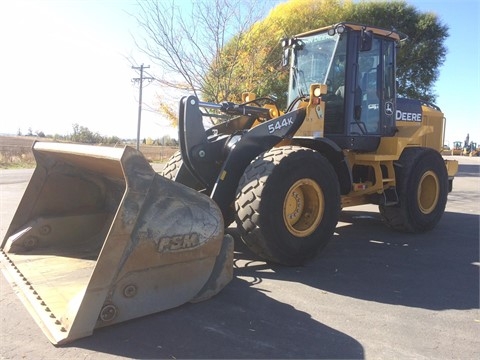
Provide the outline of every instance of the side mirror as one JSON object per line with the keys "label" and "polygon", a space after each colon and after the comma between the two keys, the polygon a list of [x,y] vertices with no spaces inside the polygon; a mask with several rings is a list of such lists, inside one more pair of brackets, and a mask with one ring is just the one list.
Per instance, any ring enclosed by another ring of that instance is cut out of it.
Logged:
{"label": "side mirror", "polygon": [[361,34],[361,38],[360,51],[370,51],[372,47],[373,39],[373,32],[370,30],[362,30]]}

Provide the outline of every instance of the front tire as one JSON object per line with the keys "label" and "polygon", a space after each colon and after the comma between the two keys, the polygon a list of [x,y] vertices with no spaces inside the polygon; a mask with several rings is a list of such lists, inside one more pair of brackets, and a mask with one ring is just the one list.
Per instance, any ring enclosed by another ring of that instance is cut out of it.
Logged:
{"label": "front tire", "polygon": [[183,164],[182,156],[180,151],[176,151],[168,160],[159,174],[164,177],[166,178],[174,181],[176,177],[179,170]]}
{"label": "front tire", "polygon": [[235,215],[238,228],[247,247],[259,256],[269,261],[285,265],[300,265],[312,258],[325,247],[332,235],[337,224],[340,211],[340,193],[338,181],[335,171],[327,159],[316,151],[299,147],[289,146],[272,149],[258,156],[247,168],[239,183],[235,204]]}
{"label": "front tire", "polygon": [[182,156],[180,151],[177,151],[171,156],[160,173],[159,174],[167,179],[181,183],[195,190],[199,191],[203,190],[204,186],[187,170],[183,164]]}
{"label": "front tire", "polygon": [[447,200],[449,186],[448,175],[444,161],[440,154],[433,149],[425,148],[405,148],[396,166],[396,178],[399,201],[395,206],[379,206],[380,213],[388,226],[398,231],[418,233],[430,230],[436,226],[444,212]]}

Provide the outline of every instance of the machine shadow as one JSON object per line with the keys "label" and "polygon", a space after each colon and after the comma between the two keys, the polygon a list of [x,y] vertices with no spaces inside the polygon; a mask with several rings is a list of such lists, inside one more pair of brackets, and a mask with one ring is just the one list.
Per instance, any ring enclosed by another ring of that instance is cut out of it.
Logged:
{"label": "machine shadow", "polygon": [[[479,241],[479,216],[465,213],[447,212],[434,230],[424,234],[405,234],[392,231],[383,224],[378,213],[352,210],[343,212],[334,237],[322,253],[303,267],[286,267],[269,264],[259,259],[243,245],[235,228],[229,228],[236,240],[234,279],[222,292],[208,301],[196,304],[188,304],[172,310],[96,330],[93,336],[75,341],[70,346],[130,358],[325,358],[360,359],[365,357],[364,349],[357,340],[312,318],[310,314],[274,299],[261,289],[261,282],[268,279],[300,283],[319,290],[368,301],[434,310],[463,309],[477,309],[479,300],[478,265]],[[462,167],[459,176],[470,176],[478,171],[478,167]]]}
{"label": "machine shadow", "polygon": [[298,310],[287,304],[276,301],[260,290],[252,288],[247,281],[234,277],[233,281],[218,295],[205,302],[185,305],[176,309],[95,331],[94,336],[75,341],[70,346],[131,358],[206,358],[210,359],[249,358],[299,358],[360,359],[364,358],[363,348],[359,342],[349,336],[316,321],[308,314]]}
{"label": "machine shadow", "polygon": [[363,346],[351,337],[314,320],[310,315],[269,297],[266,291],[261,290],[261,282],[268,279],[301,283],[320,290],[368,301],[434,310],[463,309],[476,309],[479,302],[478,262],[479,216],[447,211],[434,230],[425,234],[405,234],[392,231],[382,223],[379,214],[361,211],[344,211],[334,237],[325,250],[311,262],[302,267],[286,267],[269,264],[259,259],[242,244],[235,227],[228,230],[236,237],[234,280],[219,294],[208,301],[196,304],[188,304],[176,309],[95,331],[95,336],[75,341],[72,346],[133,358],[364,358]]}
{"label": "machine shadow", "polygon": [[459,177],[474,177],[479,176],[480,172],[480,164],[459,164],[459,166],[458,173],[454,176]]}
{"label": "machine shadow", "polygon": [[[476,309],[479,303],[478,261],[479,247],[479,216],[461,213],[445,212],[441,221],[434,230],[423,234],[406,234],[393,231],[384,225],[378,213],[359,211],[343,211],[340,219],[343,223],[336,229],[336,233],[331,241],[319,256],[303,267],[293,268],[272,265],[261,262],[237,238],[236,245],[240,249],[236,257],[244,260],[245,265],[237,270],[237,275],[263,279],[268,278],[302,283],[320,290],[369,301],[435,310],[462,309]],[[261,271],[268,267],[274,270],[269,272]]]}

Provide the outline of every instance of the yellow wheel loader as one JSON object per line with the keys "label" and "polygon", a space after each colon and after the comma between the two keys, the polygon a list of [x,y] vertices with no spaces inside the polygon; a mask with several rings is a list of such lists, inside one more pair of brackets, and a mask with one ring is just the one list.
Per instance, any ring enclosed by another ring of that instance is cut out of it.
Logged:
{"label": "yellow wheel loader", "polygon": [[473,142],[470,142],[464,146],[463,151],[463,155],[466,156],[478,156],[477,143]]}
{"label": "yellow wheel loader", "polygon": [[462,142],[460,141],[454,141],[453,144],[454,144],[451,153],[451,155],[462,155],[463,153],[463,149]]}
{"label": "yellow wheel loader", "polygon": [[470,145],[469,157],[470,156],[479,156],[479,148],[475,142],[471,142]]}
{"label": "yellow wheel loader", "polygon": [[[155,174],[141,154],[130,148],[116,149],[75,145],[37,143],[33,146],[37,167],[2,244],[2,262],[6,274],[19,289],[19,294],[52,342],[60,344],[91,334],[96,328],[177,306],[185,302],[206,299],[221,290],[232,277],[233,240],[223,229],[235,220],[243,241],[254,253],[268,261],[286,265],[301,265],[315,256],[327,243],[333,234],[342,208],[364,204],[377,204],[387,226],[399,231],[420,232],[431,230],[442,217],[459,163],[444,160],[440,154],[444,140],[445,118],[438,107],[416,100],[396,98],[395,54],[401,35],[394,31],[348,23],[340,23],[283,40],[283,65],[290,66],[289,107],[282,113],[273,99],[244,94],[242,103],[209,103],[192,96],[181,98],[179,112],[179,135],[180,151],[169,160],[161,174]],[[214,127],[205,126],[210,118],[218,122]]]}

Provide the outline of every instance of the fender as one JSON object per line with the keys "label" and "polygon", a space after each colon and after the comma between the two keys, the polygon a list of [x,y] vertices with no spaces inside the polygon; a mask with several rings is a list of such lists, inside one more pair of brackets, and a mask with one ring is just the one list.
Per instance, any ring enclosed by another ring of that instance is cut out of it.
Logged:
{"label": "fender", "polygon": [[312,149],[322,154],[329,160],[338,176],[341,194],[343,195],[347,194],[351,191],[352,181],[351,173],[344,154],[340,147],[333,141],[325,137],[321,138],[295,137],[292,140],[292,145],[296,145]]}
{"label": "fender", "polygon": [[255,157],[272,148],[284,139],[292,138],[295,133],[302,124],[305,118],[306,112],[305,108],[301,108],[265,122],[249,130],[244,132],[240,140],[233,145],[231,150],[220,171],[214,187],[211,194],[211,198],[217,203],[226,219],[230,206],[234,200],[235,194],[240,178],[243,174],[246,168]]}
{"label": "fender", "polygon": [[[221,105],[216,104],[202,103],[194,96],[181,98],[179,113],[179,140],[183,163],[175,181],[189,185],[197,182],[203,186],[195,186],[196,190],[204,189],[204,193],[210,196],[220,208],[224,216],[228,215],[230,206],[234,200],[236,189],[241,176],[251,161],[261,153],[270,149],[283,140],[292,138],[304,121],[306,114],[306,108],[298,109],[273,119],[265,121],[259,125],[249,129],[237,129],[226,134],[218,132],[219,127],[214,127],[218,133],[204,128],[203,117],[208,115],[200,110],[201,105],[222,111]],[[246,115],[253,120],[265,112],[265,108],[245,107],[250,113]],[[243,110],[240,104],[238,109]]]}

